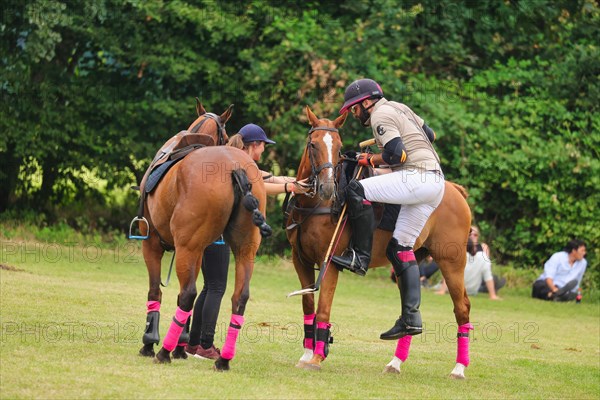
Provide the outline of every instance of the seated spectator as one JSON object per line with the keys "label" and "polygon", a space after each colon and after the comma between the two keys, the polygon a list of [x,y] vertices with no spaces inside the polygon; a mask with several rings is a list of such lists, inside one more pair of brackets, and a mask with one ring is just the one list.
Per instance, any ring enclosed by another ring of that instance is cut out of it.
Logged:
{"label": "seated spectator", "polygon": [[479,243],[479,239],[480,235],[479,229],[477,226],[473,225],[471,228],[469,235],[469,239],[473,244],[477,250],[478,251],[482,251],[487,258],[490,259],[490,251],[489,246],[485,243]]}
{"label": "seated spectator", "polygon": [[[491,271],[491,264],[488,245],[484,243],[479,243],[479,230],[476,226],[472,226],[468,240],[467,247],[467,260],[464,273],[465,287],[468,295],[473,296],[480,292],[488,293],[491,300],[502,300],[496,294],[498,290],[504,286],[506,280],[493,275]],[[443,294],[447,293],[447,287],[444,280],[442,281],[439,289],[435,294]]]}
{"label": "seated spectator", "polygon": [[578,289],[586,269],[587,262],[584,257],[586,254],[586,245],[582,240],[574,239],[567,243],[563,251],[553,254],[544,266],[544,271],[534,283],[532,289],[532,297],[544,300],[561,301],[571,301],[576,299]]}
{"label": "seated spectator", "polygon": [[420,276],[421,286],[426,287],[430,287],[429,279],[433,274],[439,270],[439,266],[437,264],[433,259],[431,255],[429,255],[419,263]]}
{"label": "seated spectator", "polygon": [[[490,251],[489,246],[485,243],[479,243],[479,239],[480,235],[479,230],[477,226],[473,225],[470,232],[469,238],[472,242],[476,249],[483,252],[483,256],[491,263]],[[498,277],[497,275],[493,275],[494,287],[496,292],[505,285],[507,279]],[[488,293],[489,291],[487,286],[487,282],[482,281],[478,291],[481,293]]]}

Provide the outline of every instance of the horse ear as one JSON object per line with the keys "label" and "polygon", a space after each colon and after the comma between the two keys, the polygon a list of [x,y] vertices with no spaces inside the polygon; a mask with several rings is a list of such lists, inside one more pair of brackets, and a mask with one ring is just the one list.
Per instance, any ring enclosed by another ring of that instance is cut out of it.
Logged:
{"label": "horse ear", "polygon": [[319,121],[317,117],[312,111],[310,107],[310,106],[307,105],[306,108],[306,113],[309,120],[309,123],[314,127],[318,126],[319,125]]}
{"label": "horse ear", "polygon": [[230,118],[232,114],[233,110],[234,104],[231,104],[223,114],[221,114],[220,118],[222,122],[222,123],[226,123]]}
{"label": "horse ear", "polygon": [[339,128],[343,126],[346,120],[349,113],[347,112],[345,112],[333,121],[335,128]]}
{"label": "horse ear", "polygon": [[196,109],[198,116],[200,116],[206,113],[206,111],[203,106],[201,102],[197,96],[196,99]]}

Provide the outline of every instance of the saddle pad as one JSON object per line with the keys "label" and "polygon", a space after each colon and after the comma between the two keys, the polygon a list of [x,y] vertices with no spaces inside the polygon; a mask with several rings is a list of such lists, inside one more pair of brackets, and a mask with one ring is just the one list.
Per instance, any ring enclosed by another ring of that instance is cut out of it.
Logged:
{"label": "saddle pad", "polygon": [[386,231],[393,232],[395,228],[396,223],[400,210],[401,206],[393,204],[385,204],[383,215],[381,220],[378,226],[378,228]]}
{"label": "saddle pad", "polygon": [[167,161],[160,165],[151,172],[149,176],[145,185],[145,193],[151,193],[155,189],[157,185],[168,170],[175,164],[184,158],[179,158],[179,159]]}

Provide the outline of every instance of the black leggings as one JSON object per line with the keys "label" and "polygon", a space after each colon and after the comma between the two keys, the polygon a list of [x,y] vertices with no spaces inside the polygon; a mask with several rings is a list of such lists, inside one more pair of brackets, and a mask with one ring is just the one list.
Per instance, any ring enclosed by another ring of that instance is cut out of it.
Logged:
{"label": "black leggings", "polygon": [[195,303],[193,310],[193,315],[190,333],[189,345],[194,346],[199,344],[205,349],[209,348],[213,345],[216,325],[218,318],[221,301],[226,289],[227,282],[228,268],[230,256],[230,247],[226,244],[212,244],[205,249],[201,270],[204,282],[204,285]]}

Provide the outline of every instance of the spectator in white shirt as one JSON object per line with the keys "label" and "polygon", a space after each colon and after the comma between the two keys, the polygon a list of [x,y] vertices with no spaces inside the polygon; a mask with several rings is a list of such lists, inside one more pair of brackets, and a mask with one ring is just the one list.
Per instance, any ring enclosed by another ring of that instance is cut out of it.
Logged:
{"label": "spectator in white shirt", "polygon": [[553,254],[544,266],[544,271],[534,283],[532,290],[532,297],[545,300],[562,301],[570,301],[575,300],[577,293],[587,266],[587,262],[585,258],[586,252],[586,244],[582,240],[574,239],[567,243],[563,251]]}

